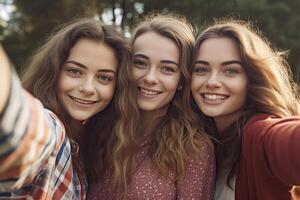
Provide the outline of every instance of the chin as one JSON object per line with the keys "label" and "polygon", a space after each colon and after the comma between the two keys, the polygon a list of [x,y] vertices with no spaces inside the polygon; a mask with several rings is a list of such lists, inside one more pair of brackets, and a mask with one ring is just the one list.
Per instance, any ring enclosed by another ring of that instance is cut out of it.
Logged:
{"label": "chin", "polygon": [[76,121],[85,121],[91,117],[92,116],[85,116],[71,115],[72,119]]}
{"label": "chin", "polygon": [[211,111],[202,111],[202,113],[208,117],[212,117],[213,118],[218,117],[223,114],[221,113],[219,113]]}

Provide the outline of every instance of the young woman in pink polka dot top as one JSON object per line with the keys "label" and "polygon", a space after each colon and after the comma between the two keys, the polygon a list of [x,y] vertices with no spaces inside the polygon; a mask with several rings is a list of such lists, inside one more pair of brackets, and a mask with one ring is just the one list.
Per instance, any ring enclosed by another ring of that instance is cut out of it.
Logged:
{"label": "young woman in pink polka dot top", "polygon": [[193,114],[190,108],[190,77],[188,68],[190,64],[191,52],[195,41],[192,27],[183,19],[175,16],[155,15],[147,18],[136,28],[132,38],[133,54],[132,77],[137,89],[137,103],[140,113],[140,120],[137,124],[137,130],[135,136],[125,135],[112,135],[112,145],[100,150],[104,159],[102,165],[99,165],[97,177],[90,178],[89,199],[135,199],[191,199],[204,200],[211,199],[214,182],[215,164],[213,147],[206,135],[202,130],[201,124]]}

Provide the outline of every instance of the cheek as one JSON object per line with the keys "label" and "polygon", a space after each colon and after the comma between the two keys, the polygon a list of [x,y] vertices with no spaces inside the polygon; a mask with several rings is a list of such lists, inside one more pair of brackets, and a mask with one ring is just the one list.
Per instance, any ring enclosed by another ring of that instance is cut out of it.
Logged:
{"label": "cheek", "polygon": [[247,83],[245,82],[238,82],[240,83],[236,83],[235,93],[237,94],[238,100],[240,105],[244,105],[246,103],[247,89]]}
{"label": "cheek", "polygon": [[234,84],[236,86],[236,90],[239,94],[240,93],[241,96],[246,96],[247,90],[247,80],[243,79],[242,79],[238,81]]}
{"label": "cheek", "polygon": [[81,80],[80,78],[73,78],[69,76],[65,75],[65,73],[61,72],[61,73],[58,79],[58,91],[61,92],[65,92],[67,91],[75,88],[80,84]]}
{"label": "cheek", "polygon": [[195,92],[201,88],[205,81],[205,79],[200,77],[194,76],[192,76],[191,84],[191,88],[192,92]]}
{"label": "cheek", "polygon": [[166,89],[169,89],[171,91],[176,91],[179,85],[180,77],[180,75],[175,75],[177,76],[163,77],[162,80]]}
{"label": "cheek", "polygon": [[106,100],[110,101],[112,98],[114,94],[115,90],[115,84],[112,84],[110,85],[98,87],[98,90],[97,88],[99,96],[104,100]]}
{"label": "cheek", "polygon": [[138,81],[142,76],[143,78],[144,71],[139,69],[133,68],[132,71],[132,77],[134,82]]}
{"label": "cheek", "polygon": [[241,93],[240,97],[241,99],[241,104],[243,104],[243,106],[246,102],[246,98],[247,96],[246,87]]}
{"label": "cheek", "polygon": [[64,76],[60,76],[58,80],[58,82],[57,87],[59,96],[60,96],[65,92],[68,90],[69,84],[67,78],[64,78]]}

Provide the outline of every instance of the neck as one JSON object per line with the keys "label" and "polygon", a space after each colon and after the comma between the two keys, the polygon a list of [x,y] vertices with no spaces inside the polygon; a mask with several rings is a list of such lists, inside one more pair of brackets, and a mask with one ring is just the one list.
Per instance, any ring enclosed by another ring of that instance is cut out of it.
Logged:
{"label": "neck", "polygon": [[76,120],[71,120],[69,123],[69,125],[70,129],[68,134],[70,138],[76,141],[80,140],[79,139],[80,134],[82,129],[83,122]]}
{"label": "neck", "polygon": [[218,132],[221,134],[225,131],[239,118],[241,113],[239,112],[232,114],[229,116],[224,116],[216,117],[214,118],[214,122],[215,122]]}
{"label": "neck", "polygon": [[154,129],[158,124],[160,121],[162,117],[166,115],[167,111],[165,108],[164,110],[146,111],[144,111],[140,110],[141,116],[141,122],[139,126],[139,131],[145,136],[149,135],[149,134],[153,133]]}

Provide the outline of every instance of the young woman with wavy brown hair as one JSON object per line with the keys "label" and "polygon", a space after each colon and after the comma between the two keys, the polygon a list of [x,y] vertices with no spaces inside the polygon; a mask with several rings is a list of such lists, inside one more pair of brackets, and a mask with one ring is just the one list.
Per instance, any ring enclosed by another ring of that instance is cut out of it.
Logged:
{"label": "young woman with wavy brown hair", "polygon": [[[87,177],[81,160],[83,156],[88,172],[92,170],[91,162],[96,166],[98,158],[95,154],[84,156],[100,137],[104,137],[112,132],[124,131],[128,134],[134,130],[130,125],[130,119],[134,120],[138,113],[135,102],[132,97],[135,93],[129,79],[130,73],[131,53],[129,44],[122,35],[114,28],[103,24],[98,20],[91,18],[83,18],[64,25],[51,36],[32,58],[23,77],[24,88],[28,90],[33,96],[23,89],[16,74],[6,66],[1,66],[4,70],[4,76],[8,78],[9,91],[0,94],[6,104],[0,111],[0,198],[11,199],[86,199],[87,188]],[[91,129],[95,123],[99,129]],[[0,87],[1,91],[5,84]]]}
{"label": "young woman with wavy brown hair", "polygon": [[191,70],[192,74],[191,88],[199,115],[205,114],[207,130],[211,130],[210,133],[220,141],[216,143],[217,167],[217,177],[215,199],[226,200],[240,199],[244,200],[291,199],[290,191],[293,185],[300,185],[300,175],[299,171],[300,165],[299,153],[300,129],[300,107],[297,86],[292,80],[289,66],[284,59],[284,54],[272,49],[266,39],[262,36],[248,23],[241,21],[228,19],[217,21],[215,25],[210,26],[201,33],[196,41],[193,66]]}
{"label": "young woman with wavy brown hair", "polygon": [[[111,164],[105,171],[110,173],[106,174],[98,181],[90,185],[89,198],[94,199],[211,199],[214,180],[214,159],[213,148],[207,136],[201,130],[201,124],[195,122],[196,118],[193,114],[190,105],[190,80],[189,67],[193,46],[195,41],[192,28],[184,18],[169,15],[156,15],[147,17],[143,22],[136,27],[132,37],[133,55],[132,73],[137,91],[137,103],[140,113],[140,119],[137,123],[137,130],[135,134],[134,141],[126,142],[127,132],[117,136],[116,144],[112,147]],[[123,154],[124,150],[129,154]]]}

